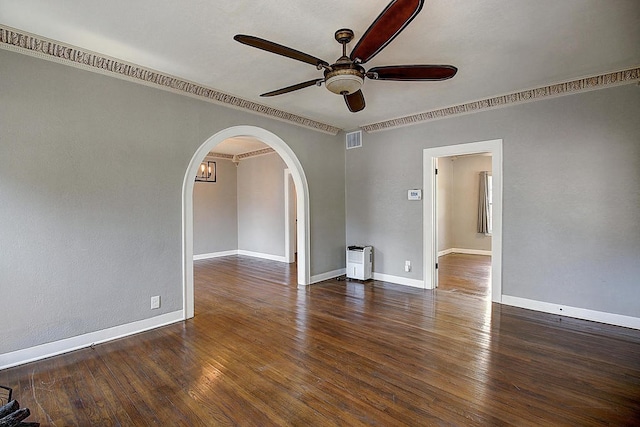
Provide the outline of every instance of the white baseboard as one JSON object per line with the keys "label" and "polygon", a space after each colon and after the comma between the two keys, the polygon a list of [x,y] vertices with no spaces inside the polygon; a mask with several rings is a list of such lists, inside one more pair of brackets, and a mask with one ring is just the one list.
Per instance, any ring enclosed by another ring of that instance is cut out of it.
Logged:
{"label": "white baseboard", "polygon": [[286,263],[287,261],[285,256],[281,256],[263,253],[249,251],[237,249],[237,254],[240,255],[247,256],[265,259],[275,261]]}
{"label": "white baseboard", "polygon": [[[372,278],[376,280],[418,288],[424,288],[424,281],[396,276],[372,272]],[[317,283],[326,280],[341,276],[346,274],[346,268],[340,269],[312,276],[310,284]]]}
{"label": "white baseboard", "polygon": [[341,268],[343,269],[339,269],[323,273],[317,275],[311,276],[310,280],[310,284],[312,284],[342,276],[346,274],[346,268]]}
{"label": "white baseboard", "polygon": [[237,249],[239,250],[233,250],[210,253],[195,255],[194,254],[193,261],[200,260],[209,259],[234,255],[238,255],[247,256],[287,263],[286,256],[281,256],[263,253],[249,251],[243,250]]}
{"label": "white baseboard", "polygon": [[[383,282],[395,283],[397,285],[411,286],[413,288],[419,288],[424,289],[424,280],[409,279],[405,277],[393,276],[389,274],[373,273],[372,275],[373,280],[379,280]],[[313,276],[311,276],[311,284],[317,283],[326,280],[333,279],[337,277],[343,276],[348,273],[346,268],[340,268],[340,269],[331,271]]]}
{"label": "white baseboard", "polygon": [[42,359],[84,348],[97,344],[117,339],[181,321],[185,318],[182,310],[177,311],[146,319],[98,331],[40,345],[7,353],[0,354],[0,370]]}
{"label": "white baseboard", "polygon": [[491,256],[493,251],[489,250],[466,249],[462,248],[450,248],[445,250],[438,252],[438,257],[446,255],[453,253],[466,254]]}
{"label": "white baseboard", "polygon": [[423,280],[420,280],[407,278],[374,272],[373,275],[373,279],[376,280],[382,281],[413,287],[425,289],[425,285]]}
{"label": "white baseboard", "polygon": [[602,323],[625,327],[635,329],[640,329],[640,318],[623,315],[597,311],[593,310],[533,300],[506,295],[502,295],[501,303],[503,304],[543,312]]}
{"label": "white baseboard", "polygon": [[209,253],[194,255],[193,258],[194,261],[199,260],[210,259],[214,258],[228,256],[235,255],[239,254],[237,250],[230,250],[226,251],[223,251],[211,253]]}

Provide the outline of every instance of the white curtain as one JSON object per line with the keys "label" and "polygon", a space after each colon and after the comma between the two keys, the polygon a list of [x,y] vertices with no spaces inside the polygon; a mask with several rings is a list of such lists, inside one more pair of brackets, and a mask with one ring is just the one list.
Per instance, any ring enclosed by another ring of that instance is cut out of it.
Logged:
{"label": "white curtain", "polygon": [[480,172],[479,187],[478,212],[477,229],[478,233],[488,234],[491,232],[490,227],[490,210],[489,179],[490,173],[487,171]]}

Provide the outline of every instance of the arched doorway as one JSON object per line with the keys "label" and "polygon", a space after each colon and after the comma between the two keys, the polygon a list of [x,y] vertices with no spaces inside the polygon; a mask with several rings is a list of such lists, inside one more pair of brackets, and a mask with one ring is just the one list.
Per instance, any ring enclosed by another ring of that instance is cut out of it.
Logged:
{"label": "arched doorway", "polygon": [[193,198],[194,178],[201,162],[214,147],[226,139],[240,136],[253,137],[260,140],[275,150],[286,164],[292,176],[296,190],[297,224],[298,270],[298,286],[304,286],[310,283],[309,242],[309,194],[307,181],[301,164],[293,151],[283,140],[276,135],[262,128],[251,126],[235,126],[223,130],[210,137],[200,146],[191,159],[184,177],[182,193],[182,234],[183,244],[182,248],[183,266],[183,310],[185,320],[194,316],[194,285],[193,262]]}

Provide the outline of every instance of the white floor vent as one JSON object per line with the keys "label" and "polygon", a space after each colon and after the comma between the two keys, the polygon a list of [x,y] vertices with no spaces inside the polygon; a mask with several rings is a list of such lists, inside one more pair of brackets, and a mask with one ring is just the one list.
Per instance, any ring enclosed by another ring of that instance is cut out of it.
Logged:
{"label": "white floor vent", "polygon": [[357,131],[351,132],[346,134],[346,149],[349,149],[358,148],[362,146],[362,131],[360,130],[361,131]]}

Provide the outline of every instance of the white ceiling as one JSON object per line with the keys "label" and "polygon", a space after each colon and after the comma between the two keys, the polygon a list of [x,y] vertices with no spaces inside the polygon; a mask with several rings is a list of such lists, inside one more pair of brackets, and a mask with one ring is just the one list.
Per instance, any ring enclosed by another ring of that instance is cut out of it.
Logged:
{"label": "white ceiling", "polygon": [[341,55],[340,46],[334,39],[334,31],[345,26],[357,34],[351,48],[390,0],[280,0],[276,1],[134,0],[89,1],[84,0],[0,0],[0,23],[170,74],[249,100],[348,130],[368,124],[517,91],[637,66],[640,62],[640,0],[427,0],[421,12],[400,35],[366,66],[421,64],[452,64],[460,69],[454,79],[442,82],[388,82],[367,80],[363,87],[367,108],[359,113],[349,113],[342,98],[322,87],[313,87],[271,98],[260,98],[258,94],[323,76],[312,66],[234,42],[233,35],[240,33],[258,36],[302,51],[332,63]]}

